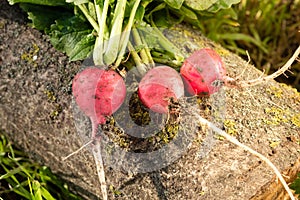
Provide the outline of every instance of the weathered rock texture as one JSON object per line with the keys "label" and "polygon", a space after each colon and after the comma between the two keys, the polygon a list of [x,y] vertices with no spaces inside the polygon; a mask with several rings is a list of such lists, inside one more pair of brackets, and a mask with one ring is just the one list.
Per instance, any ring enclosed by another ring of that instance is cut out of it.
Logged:
{"label": "weathered rock texture", "polygon": [[[27,26],[26,15],[15,6],[11,7],[4,1],[0,1],[0,126],[1,132],[5,132],[10,139],[33,159],[44,165],[50,166],[51,170],[71,184],[73,190],[87,199],[96,199],[101,193],[92,156],[88,151],[84,151],[66,161],[61,161],[62,157],[77,149],[82,143],[76,132],[72,115],[70,86],[72,78],[80,68],[81,62],[68,62],[68,58],[63,54],[56,51],[51,45],[47,36]],[[173,164],[156,172],[130,176],[123,173],[106,168],[107,183],[123,194],[115,197],[113,192],[109,191],[109,199],[217,199],[249,199],[257,194],[256,199],[268,193],[270,197],[262,199],[284,199],[278,196],[281,190],[278,182],[279,188],[268,188],[270,182],[276,184],[273,173],[265,163],[234,145],[224,140],[218,140],[209,155],[202,159],[197,159],[196,154],[199,148],[199,144],[193,143],[188,152]],[[299,166],[292,170],[290,169],[299,157],[300,123],[300,95],[290,88],[274,81],[271,81],[258,86],[241,90],[226,88],[226,122],[230,122],[226,130],[237,131],[236,136],[240,141],[265,155],[282,171],[288,170],[293,171],[287,181],[292,181],[299,170]],[[212,47],[218,51],[226,64],[228,74],[232,77],[237,77],[242,73],[240,79],[246,80],[258,77],[261,73],[237,56],[201,37],[199,33],[195,32],[198,36],[197,43],[202,47]]]}

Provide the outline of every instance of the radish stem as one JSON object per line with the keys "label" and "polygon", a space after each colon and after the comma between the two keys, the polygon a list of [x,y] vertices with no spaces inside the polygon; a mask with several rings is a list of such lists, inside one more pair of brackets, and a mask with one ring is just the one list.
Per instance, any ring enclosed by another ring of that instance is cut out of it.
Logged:
{"label": "radish stem", "polygon": [[116,59],[118,55],[120,42],[120,36],[122,32],[122,28],[125,11],[126,4],[126,0],[118,0],[116,6],[112,23],[112,27],[110,33],[110,38],[108,42],[108,46],[106,51],[104,55],[104,61],[106,65],[109,65],[113,63]]}
{"label": "radish stem", "polygon": [[94,48],[93,55],[94,64],[97,65],[104,65],[103,59],[103,55],[104,49],[103,50],[104,44],[103,45],[104,39],[104,31],[106,27],[106,20],[108,12],[108,8],[109,6],[110,0],[105,0],[104,2],[102,14],[101,21],[97,23],[99,23],[99,29],[98,36],[97,36]]}
{"label": "radish stem", "polygon": [[124,54],[128,43],[130,34],[133,24],[135,15],[138,7],[140,3],[140,0],[136,0],[134,5],[131,11],[131,12],[128,23],[125,28],[123,32],[124,36],[122,38],[122,42],[123,42],[120,48],[120,49],[117,60],[116,60],[114,69],[115,68],[120,64],[122,59],[123,59]]}
{"label": "radish stem", "polygon": [[82,4],[78,5],[78,6],[85,16],[96,31],[98,34],[99,32],[99,26],[95,20],[94,21],[93,17],[91,17],[86,7]]}

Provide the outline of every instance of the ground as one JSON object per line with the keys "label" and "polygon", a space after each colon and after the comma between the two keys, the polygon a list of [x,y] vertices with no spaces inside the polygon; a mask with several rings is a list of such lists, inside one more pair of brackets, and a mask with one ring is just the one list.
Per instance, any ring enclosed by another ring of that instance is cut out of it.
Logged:
{"label": "ground", "polygon": [[[72,152],[82,145],[82,140],[78,136],[74,121],[74,113],[72,107],[71,80],[81,67],[81,62],[69,62],[67,57],[62,53],[56,51],[51,45],[47,36],[27,25],[26,15],[16,6],[11,7],[5,1],[1,1],[0,6],[0,96],[0,127],[15,144],[30,155],[32,159],[48,166],[63,179],[70,183],[73,190],[87,199],[95,199],[101,195],[94,164],[91,154],[87,149],[66,161],[60,159]],[[265,194],[269,183],[274,182],[274,174],[265,163],[234,145],[218,137],[212,149],[208,149],[208,154],[199,159],[199,151],[204,151],[200,144],[209,132],[205,127],[199,125],[199,138],[196,138],[186,153],[172,164],[155,172],[141,173],[126,173],[114,170],[109,167],[105,168],[107,183],[110,187],[109,194],[109,199],[249,199],[256,195]],[[215,98],[213,102],[221,104],[226,111],[224,118],[225,130],[232,133],[238,140],[265,155],[282,171],[292,169],[299,157],[300,125],[300,96],[293,88],[271,81],[254,87],[242,89],[234,88],[224,88],[222,99]],[[193,29],[186,27],[178,27],[179,32],[186,38],[177,42],[182,46],[186,44],[190,52],[193,48],[206,47],[214,48],[221,56],[226,65],[229,76],[247,80],[260,76],[260,72],[239,57],[206,39]],[[287,182],[292,181],[298,171],[294,170]],[[278,188],[278,194],[272,193],[275,200],[280,192]]]}

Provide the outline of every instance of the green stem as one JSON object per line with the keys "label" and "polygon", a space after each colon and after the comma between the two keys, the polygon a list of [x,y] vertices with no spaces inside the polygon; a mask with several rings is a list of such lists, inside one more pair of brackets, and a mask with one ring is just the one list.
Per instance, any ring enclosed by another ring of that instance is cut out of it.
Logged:
{"label": "green stem", "polygon": [[[132,29],[133,36],[135,43],[138,47],[143,46],[145,45],[143,44],[137,29],[133,28],[135,29]],[[140,50],[140,56],[144,64],[148,65],[149,63],[148,55],[147,54],[144,47]]]}
{"label": "green stem", "polygon": [[148,71],[145,65],[143,64],[141,59],[135,50],[133,46],[129,40],[128,42],[128,48],[133,59],[140,74],[142,76]]}
{"label": "green stem", "polygon": [[126,48],[129,41],[129,38],[131,30],[133,25],[136,12],[138,7],[141,0],[136,0],[134,5],[131,11],[131,12],[128,23],[123,32],[122,36],[122,40],[123,42],[120,48],[120,53],[119,51],[118,57],[115,63],[114,68],[118,67],[120,64],[122,60],[125,53]]}
{"label": "green stem", "polygon": [[101,22],[102,12],[102,11],[99,4],[96,3],[96,0],[94,0],[94,5],[95,5],[97,20],[99,24]]}
{"label": "green stem", "polygon": [[103,7],[102,16],[99,23],[100,28],[98,34],[98,38],[97,36],[94,48],[93,56],[94,64],[97,65],[104,65],[103,58],[103,49],[104,43],[103,45],[104,37],[104,32],[106,25],[106,20],[108,12],[108,8],[109,6],[110,0],[105,0],[104,3]]}
{"label": "green stem", "polygon": [[93,27],[97,32],[98,34],[99,32],[99,26],[95,20],[94,21],[93,17],[91,17],[86,7],[82,4],[78,5],[78,6],[88,20]]}
{"label": "green stem", "polygon": [[145,48],[144,48],[149,60],[149,63],[150,67],[154,67],[155,65],[154,61],[152,57],[151,53],[146,41],[145,42],[145,37],[144,39],[143,35],[139,35],[141,36],[142,44],[144,44]]}
{"label": "green stem", "polygon": [[108,42],[108,46],[104,55],[104,60],[107,65],[109,65],[113,63],[117,58],[119,50],[120,39],[122,31],[122,27],[124,19],[125,10],[126,6],[126,0],[118,0],[116,6],[114,14],[114,17],[112,21],[112,27],[110,33],[110,38]]}
{"label": "green stem", "polygon": [[181,54],[179,49],[163,35],[163,33],[158,29],[154,23],[153,21],[151,24],[153,28],[153,29],[159,37],[159,43],[164,49],[165,50],[171,53],[177,61],[182,62],[184,60],[184,56]]}
{"label": "green stem", "polygon": [[175,69],[175,70],[179,70],[181,65],[182,65],[182,62],[180,62],[175,60],[171,60],[158,57],[153,57],[154,61],[157,63],[164,64],[169,66]]}

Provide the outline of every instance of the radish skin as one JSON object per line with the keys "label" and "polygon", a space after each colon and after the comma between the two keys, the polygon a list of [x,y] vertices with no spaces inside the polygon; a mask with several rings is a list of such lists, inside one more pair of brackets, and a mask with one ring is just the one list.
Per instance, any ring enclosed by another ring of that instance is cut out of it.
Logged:
{"label": "radish skin", "polygon": [[126,87],[124,81],[121,76],[112,70],[106,70],[95,67],[90,67],[85,69],[79,73],[74,77],[73,82],[72,88],[74,97],[77,104],[81,110],[97,124],[104,124],[106,121],[105,117],[111,115],[120,107],[124,100],[126,96]]}
{"label": "radish skin", "polygon": [[224,81],[224,77],[226,76],[226,72],[224,63],[222,61],[220,56],[213,50],[208,48],[204,48],[194,52],[194,53],[185,60],[180,70],[180,73],[184,81],[185,86],[189,94],[203,96],[207,96],[216,92],[220,89],[220,87]]}
{"label": "radish skin", "polygon": [[166,66],[158,66],[148,71],[139,84],[138,93],[140,99],[144,105],[150,109],[155,112],[162,113],[167,113],[168,111],[169,99],[173,97],[175,101],[184,95],[184,85],[182,80],[180,76],[177,71],[170,67]]}

